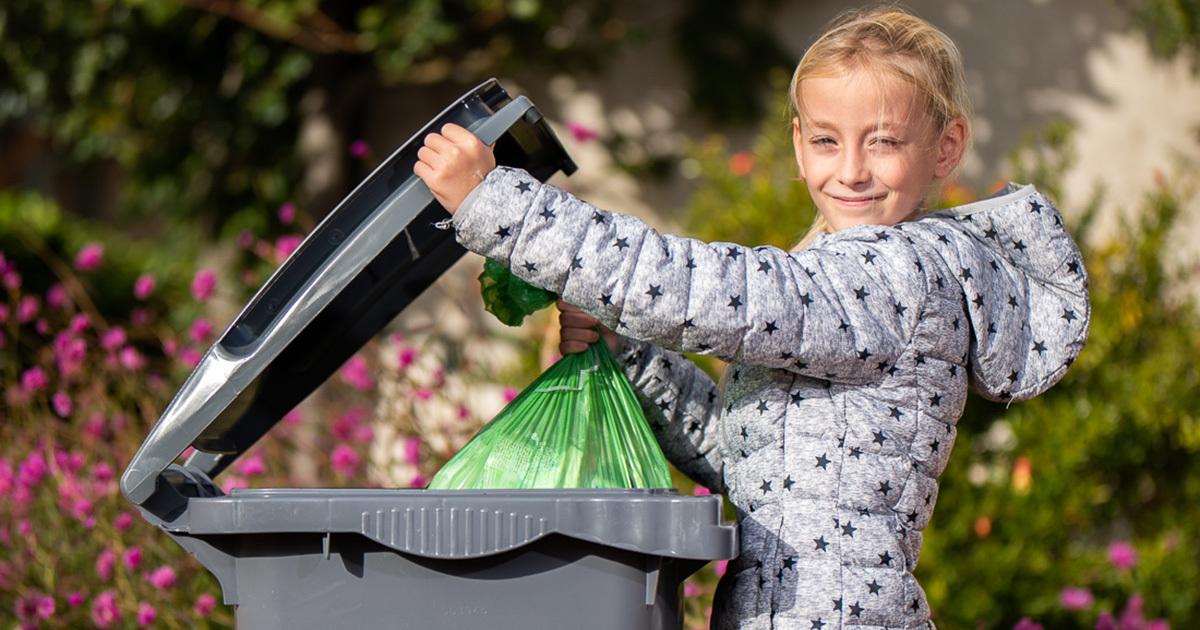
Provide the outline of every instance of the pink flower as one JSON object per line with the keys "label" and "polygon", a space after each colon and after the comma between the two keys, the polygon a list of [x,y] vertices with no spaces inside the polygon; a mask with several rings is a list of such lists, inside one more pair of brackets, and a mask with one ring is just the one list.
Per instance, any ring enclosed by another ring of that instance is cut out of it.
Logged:
{"label": "pink flower", "polygon": [[684,598],[692,598],[700,595],[704,591],[701,587],[690,580],[684,582]]}
{"label": "pink flower", "polygon": [[97,573],[103,581],[107,581],[111,578],[116,562],[116,557],[113,549],[105,548],[97,557],[95,563],[95,569]]}
{"label": "pink flower", "polygon": [[44,372],[41,368],[35,366],[23,372],[21,376],[20,385],[22,390],[27,393],[31,393],[42,390],[47,386],[48,381]]}
{"label": "pink flower", "polygon": [[191,285],[191,291],[194,298],[200,302],[205,302],[211,297],[214,291],[216,283],[215,273],[209,269],[204,269],[197,272]]}
{"label": "pink flower", "polygon": [[105,435],[105,419],[103,414],[97,412],[92,414],[85,422],[83,428],[84,434],[94,441],[99,441],[104,439]]}
{"label": "pink flower", "polygon": [[202,344],[208,341],[209,337],[212,333],[213,327],[212,323],[206,318],[200,317],[193,322],[190,328],[189,335],[192,340],[197,343]]}
{"label": "pink flower", "polygon": [[724,576],[727,570],[728,560],[718,560],[714,565],[714,571],[715,575],[720,576]]}
{"label": "pink flower", "polygon": [[142,273],[135,281],[133,291],[135,298],[139,300],[146,300],[152,294],[156,287],[156,279],[151,273]]}
{"label": "pink flower", "polygon": [[67,602],[70,607],[74,608],[78,607],[84,603],[85,599],[84,595],[81,592],[76,591],[70,592],[67,597]]}
{"label": "pink flower", "polygon": [[0,324],[7,322],[10,313],[9,308],[6,304],[0,303]]}
{"label": "pink flower", "polygon": [[424,488],[428,485],[428,481],[426,477],[418,473],[410,480],[410,488]]}
{"label": "pink flower", "polygon": [[138,608],[136,615],[136,619],[138,624],[143,627],[146,627],[152,624],[157,618],[157,613],[153,606],[146,602],[140,602]]}
{"label": "pink flower", "polygon": [[352,439],[355,430],[366,416],[367,412],[364,408],[354,407],[349,409],[335,420],[331,429],[334,434],[339,440],[346,441]]}
{"label": "pink flower", "polygon": [[33,532],[32,523],[24,518],[17,523],[17,533],[24,538],[29,537]]}
{"label": "pink flower", "polygon": [[506,403],[512,402],[517,396],[519,392],[515,389],[511,387],[505,387],[503,393],[504,399]]}
{"label": "pink flower", "polygon": [[132,514],[128,512],[122,512],[114,518],[113,525],[116,530],[120,532],[127,531],[132,525],[134,521]]}
{"label": "pink flower", "polygon": [[250,230],[246,229],[239,233],[236,242],[239,247],[244,250],[251,250],[255,244],[256,240],[254,233]]}
{"label": "pink flower", "polygon": [[120,613],[115,592],[108,590],[97,595],[92,604],[91,613],[91,619],[94,625],[100,628],[109,628],[119,619]]}
{"label": "pink flower", "polygon": [[7,459],[0,457],[0,497],[6,496],[14,486],[16,479],[14,471],[11,464]]}
{"label": "pink flower", "polygon": [[710,489],[704,486],[698,485],[694,488],[694,496],[707,496],[711,495]]}
{"label": "pink flower", "polygon": [[114,472],[111,466],[106,462],[102,462],[95,464],[92,468],[92,478],[96,481],[102,483],[106,483],[114,478]]}
{"label": "pink flower", "polygon": [[47,289],[46,300],[47,307],[57,310],[61,309],[68,304],[69,297],[64,288],[60,283],[56,283]]}
{"label": "pink flower", "polygon": [[1064,587],[1060,593],[1059,598],[1059,602],[1062,607],[1069,610],[1084,610],[1090,608],[1094,602],[1093,594],[1087,589],[1075,587]]}
{"label": "pink flower", "polygon": [[113,351],[125,344],[127,340],[125,331],[120,326],[113,326],[101,335],[101,346],[106,350]]}
{"label": "pink flower", "polygon": [[35,592],[27,596],[18,599],[16,612],[18,619],[24,622],[36,622],[30,626],[21,627],[37,627],[36,621],[50,619],[55,611],[55,601],[52,597]]}
{"label": "pink flower", "polygon": [[224,480],[223,488],[226,493],[232,493],[234,490],[248,488],[250,484],[246,478],[236,475],[227,475]]}
{"label": "pink flower", "polygon": [[126,369],[132,371],[140,371],[145,365],[145,359],[136,349],[130,346],[123,347],[118,356],[120,364]]}
{"label": "pink flower", "polygon": [[345,444],[338,444],[331,453],[331,464],[333,468],[339,475],[346,476],[352,476],[356,472],[361,460],[360,455],[349,446]]}
{"label": "pink flower", "polygon": [[303,241],[304,236],[291,234],[282,236],[277,239],[275,243],[275,248],[274,257],[277,262],[281,262],[287,259],[300,245]]}
{"label": "pink flower", "polygon": [[49,467],[44,457],[39,452],[31,452],[22,463],[18,466],[17,477],[18,485],[28,488],[36,486],[49,472]]}
{"label": "pink flower", "polygon": [[181,363],[190,368],[194,368],[200,361],[202,357],[199,352],[189,347],[180,351],[178,356]]}
{"label": "pink flower", "polygon": [[1023,617],[1014,625],[1013,630],[1043,630],[1043,626],[1040,624],[1033,621],[1027,617]]}
{"label": "pink flower", "polygon": [[354,428],[352,437],[353,441],[363,444],[367,444],[373,441],[375,435],[373,428],[367,425],[360,425]]}
{"label": "pink flower", "polygon": [[416,390],[415,394],[418,400],[423,401],[427,401],[431,399],[433,395],[433,391],[428,388],[420,388]]}
{"label": "pink flower", "polygon": [[415,362],[416,356],[416,349],[407,346],[400,349],[398,353],[398,363],[399,369],[404,370]]}
{"label": "pink flower", "polygon": [[131,310],[130,315],[130,321],[134,328],[141,328],[146,326],[151,320],[151,313],[145,308],[139,307]]}
{"label": "pink flower", "polygon": [[281,204],[278,210],[278,218],[283,225],[289,225],[295,220],[296,209],[294,204],[290,201]]}
{"label": "pink flower", "polygon": [[1170,630],[1170,625],[1168,621],[1160,618],[1149,621],[1146,625],[1144,630]]}
{"label": "pink flower", "polygon": [[77,270],[88,272],[99,268],[103,261],[104,250],[102,244],[91,242],[84,245],[77,254],[74,263]]}
{"label": "pink flower", "polygon": [[416,437],[409,437],[405,439],[405,461],[409,464],[416,465],[420,463],[420,454],[421,440]]}
{"label": "pink flower", "polygon": [[345,382],[355,389],[361,391],[370,391],[374,386],[374,382],[369,372],[365,359],[359,355],[354,355],[341,367],[340,374],[344,382]]}
{"label": "pink flower", "polygon": [[365,140],[359,139],[352,142],[349,146],[349,152],[351,156],[357,159],[364,159],[371,153],[371,147]]}
{"label": "pink flower", "polygon": [[147,580],[156,588],[162,590],[168,589],[175,585],[177,578],[173,569],[168,564],[157,568],[148,575]]}
{"label": "pink flower", "polygon": [[237,468],[239,473],[247,477],[254,477],[265,473],[266,469],[265,463],[261,452],[256,452],[238,462]]}
{"label": "pink flower", "polygon": [[285,426],[294,427],[301,423],[303,417],[298,408],[293,409],[283,416],[282,421]]}
{"label": "pink flower", "polygon": [[87,344],[85,340],[74,336],[69,332],[65,331],[55,336],[53,344],[57,368],[60,376],[65,379],[69,379],[80,373],[87,353]]}
{"label": "pink flower", "polygon": [[14,270],[10,270],[3,274],[3,284],[7,289],[16,290],[20,288],[22,283],[22,279],[20,274]]}
{"label": "pink flower", "polygon": [[36,332],[40,335],[44,336],[49,334],[51,329],[49,323],[43,318],[39,318],[35,323],[34,327]]}
{"label": "pink flower", "polygon": [[35,319],[40,311],[40,300],[37,296],[31,295],[22,296],[17,308],[17,317],[18,323],[26,323]]}
{"label": "pink flower", "polygon": [[1095,630],[1118,630],[1118,626],[1116,620],[1110,612],[1104,611],[1099,616],[1095,625]]}
{"label": "pink flower", "polygon": [[211,593],[203,593],[197,597],[193,610],[198,617],[206,617],[214,610],[216,603],[216,599]]}
{"label": "pink flower", "polygon": [[90,318],[85,314],[80,314],[73,316],[68,326],[68,330],[73,334],[78,335],[87,330],[90,325]]}
{"label": "pink flower", "polygon": [[52,397],[52,405],[55,412],[60,418],[66,418],[71,414],[72,408],[72,400],[68,394],[60,390],[55,393]]}
{"label": "pink flower", "polygon": [[123,564],[131,571],[136,569],[140,564],[142,560],[142,552],[139,547],[133,547],[125,551],[122,557]]}
{"label": "pink flower", "polygon": [[1144,600],[1137,592],[1130,596],[1120,617],[1120,628],[1134,630],[1132,629],[1142,630],[1146,622],[1144,615]]}
{"label": "pink flower", "polygon": [[574,139],[580,142],[586,142],[595,139],[598,135],[595,130],[579,122],[571,121],[567,123],[568,129]]}
{"label": "pink flower", "polygon": [[1118,569],[1125,570],[1132,568],[1136,563],[1137,558],[1135,549],[1129,542],[1123,541],[1117,541],[1109,545],[1108,550],[1108,556],[1113,565]]}

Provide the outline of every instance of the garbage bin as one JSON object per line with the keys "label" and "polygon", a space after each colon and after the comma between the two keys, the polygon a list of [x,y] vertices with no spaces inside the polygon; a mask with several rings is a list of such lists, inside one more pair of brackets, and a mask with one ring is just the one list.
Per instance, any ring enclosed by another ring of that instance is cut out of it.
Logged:
{"label": "garbage bin", "polygon": [[[332,211],[264,285],[194,369],[136,453],[121,478],[122,491],[148,519],[197,558],[219,580],[226,604],[235,605],[238,624],[248,628],[324,628],[361,626],[422,629],[575,628],[665,629],[681,627],[681,582],[708,561],[737,554],[736,526],[723,523],[720,497],[681,496],[673,490],[522,490],[438,491],[402,489],[242,489],[225,495],[212,481],[465,253],[449,232],[435,225],[449,216],[412,172],[423,135],[453,121],[494,145],[498,163],[524,168],[541,180],[576,168],[539,113],[525,97],[511,98],[493,78],[465,94],[400,147]],[[196,451],[181,464],[173,462],[190,445]]]}

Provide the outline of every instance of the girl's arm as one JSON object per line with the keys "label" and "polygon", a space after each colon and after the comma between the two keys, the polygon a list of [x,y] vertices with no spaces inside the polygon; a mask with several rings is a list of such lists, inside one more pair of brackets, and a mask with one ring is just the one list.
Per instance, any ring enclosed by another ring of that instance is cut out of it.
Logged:
{"label": "girl's arm", "polygon": [[535,285],[554,291],[620,334],[672,350],[711,355],[732,362],[773,367],[839,382],[870,382],[880,379],[895,363],[919,317],[927,290],[914,247],[891,230],[856,228],[829,240],[830,244],[790,253],[771,247],[750,248],[659,234],[634,217],[602,211],[517,169],[502,167],[493,170],[458,207],[452,221],[459,241],[469,249],[510,266],[516,275]]}

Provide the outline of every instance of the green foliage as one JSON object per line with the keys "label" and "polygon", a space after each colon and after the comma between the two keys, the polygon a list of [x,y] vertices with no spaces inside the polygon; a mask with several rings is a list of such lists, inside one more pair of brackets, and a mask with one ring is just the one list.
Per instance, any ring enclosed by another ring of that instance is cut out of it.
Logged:
{"label": "green foliage", "polygon": [[1191,56],[1196,68],[1200,69],[1200,0],[1147,0],[1138,12],[1138,17],[1149,38],[1152,48],[1161,55],[1170,56],[1184,51]]}

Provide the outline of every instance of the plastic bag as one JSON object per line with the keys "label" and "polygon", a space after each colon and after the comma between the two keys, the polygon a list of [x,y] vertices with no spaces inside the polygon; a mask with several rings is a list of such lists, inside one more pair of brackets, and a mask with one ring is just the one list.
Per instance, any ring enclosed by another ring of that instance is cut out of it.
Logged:
{"label": "plastic bag", "polygon": [[500,263],[487,258],[484,266],[484,270],[479,277],[485,310],[492,313],[502,322],[510,326],[519,326],[526,316],[553,303],[555,299],[554,293],[531,285],[512,274],[510,270]]}
{"label": "plastic bag", "polygon": [[583,352],[563,357],[535,380],[441,468],[428,486],[433,489],[626,488],[672,488],[667,461],[658,445],[629,382],[603,341],[598,341]]}

